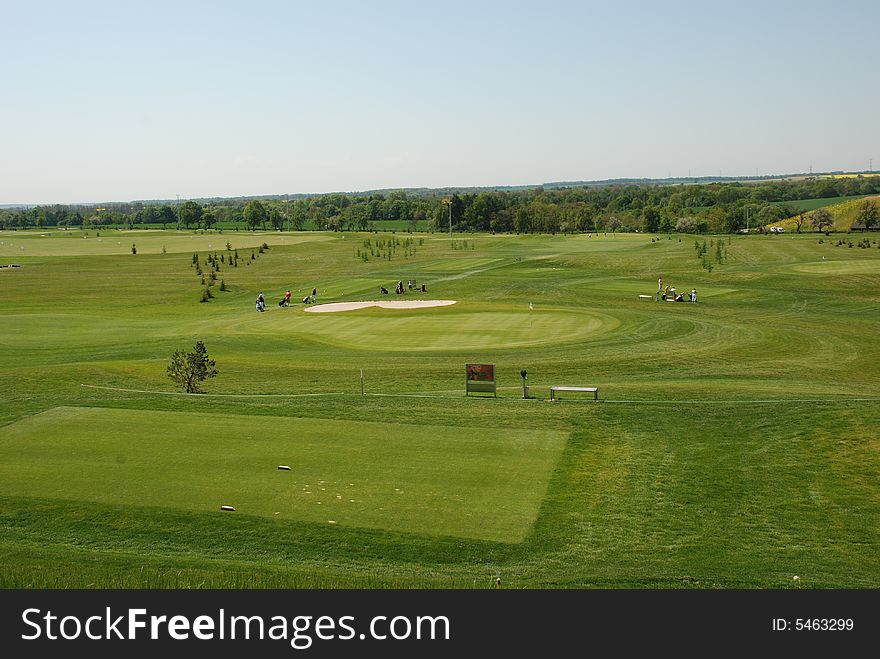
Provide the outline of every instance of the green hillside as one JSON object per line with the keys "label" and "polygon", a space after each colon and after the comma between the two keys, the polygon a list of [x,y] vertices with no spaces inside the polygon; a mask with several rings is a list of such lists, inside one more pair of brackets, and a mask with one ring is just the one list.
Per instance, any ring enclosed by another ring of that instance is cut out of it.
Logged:
{"label": "green hillside", "polygon": [[[826,206],[816,206],[824,207],[831,213],[834,224],[833,231],[840,232],[847,232],[858,217],[859,210],[867,200],[880,207],[880,197],[876,196],[851,198],[846,201]],[[794,217],[785,220],[773,223],[773,226],[780,226],[785,228],[787,232],[796,231],[796,222]],[[816,232],[808,220],[801,229],[802,232]],[[804,207],[804,211],[813,210]]]}
{"label": "green hillside", "polygon": [[[550,235],[428,234],[127,232],[102,229],[100,238],[92,231],[0,231],[0,263],[21,266],[0,269],[0,382],[0,588],[491,587],[499,576],[509,588],[877,588],[880,583],[880,479],[880,249],[847,249],[813,235],[749,236]],[[188,349],[203,340],[219,371],[200,394],[184,394],[165,374],[173,351]],[[289,287],[297,300],[316,287],[318,302],[455,300],[443,307],[310,313],[276,304]],[[494,364],[499,395],[464,395],[467,363]],[[680,291],[699,291],[696,304],[655,301],[658,276]],[[599,396],[565,392],[551,403],[551,385],[599,386]],[[394,283],[411,279],[428,290],[394,295]],[[258,292],[266,294],[267,312],[254,311]],[[522,398],[522,369],[532,397]]]}

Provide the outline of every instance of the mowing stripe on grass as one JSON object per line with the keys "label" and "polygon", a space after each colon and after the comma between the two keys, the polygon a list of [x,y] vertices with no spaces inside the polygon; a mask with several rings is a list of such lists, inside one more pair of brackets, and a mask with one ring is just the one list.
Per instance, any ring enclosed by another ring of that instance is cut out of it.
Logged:
{"label": "mowing stripe on grass", "polygon": [[114,391],[145,394],[184,396],[213,397],[254,398],[269,397],[282,397],[289,398],[331,396],[346,395],[342,392],[311,393],[303,394],[216,394],[202,393],[170,392],[150,390],[142,390],[84,384],[80,384],[81,387]]}
{"label": "mowing stripe on grass", "polygon": [[[405,408],[390,422],[335,420],[59,406],[0,428],[0,496],[38,497],[116,505],[131,505],[219,514],[219,505],[234,506],[237,515],[257,516],[282,522],[292,520],[403,532],[514,543],[522,541],[531,529],[569,433],[552,430],[523,430],[407,424]],[[292,467],[289,471],[277,469],[279,464]]]}
{"label": "mowing stripe on grass", "polygon": [[[833,404],[855,402],[880,402],[880,397],[867,398],[788,399],[784,398],[774,399],[626,399],[619,400],[609,399],[565,399],[565,403],[579,403],[652,404],[714,404],[725,405],[748,404],[818,403]],[[327,392],[296,394],[221,394],[170,392],[81,384],[80,387],[131,393],[178,396],[215,397],[226,398],[289,398],[339,396],[354,396],[358,395],[342,392]],[[470,400],[490,399],[489,397],[419,393],[386,393],[366,392],[364,396],[383,397]],[[500,396],[492,397],[493,400],[538,401],[546,401],[550,398],[538,398],[533,396],[527,399],[517,396]]]}
{"label": "mowing stripe on grass", "polygon": [[[667,405],[672,404],[714,404],[723,405],[756,404],[815,403],[836,404],[854,402],[880,402],[880,398],[838,398],[816,399],[744,399],[740,400],[736,399],[641,399],[620,400],[608,399],[566,398],[564,403],[580,403],[651,404]],[[468,400],[538,401],[549,401],[549,398],[540,398],[532,396],[526,400],[519,396],[479,396],[449,395],[414,393],[365,393],[364,396],[411,398],[424,398]]]}
{"label": "mowing stripe on grass", "polygon": [[[677,399],[655,400],[619,400],[601,399],[597,402],[624,404],[660,404],[664,405],[682,403],[727,405],[750,404],[783,404],[787,403],[810,404],[824,403],[829,404],[837,404],[853,402],[880,402],[880,398],[829,398],[825,399],[776,399],[742,400],[700,399]],[[596,403],[592,400],[578,400],[568,399],[564,402],[585,402]]]}

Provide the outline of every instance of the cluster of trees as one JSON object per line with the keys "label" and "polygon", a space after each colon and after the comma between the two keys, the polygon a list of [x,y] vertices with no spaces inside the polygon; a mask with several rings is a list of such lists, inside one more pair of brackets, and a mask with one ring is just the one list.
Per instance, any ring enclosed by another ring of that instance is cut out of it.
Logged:
{"label": "cluster of trees", "polygon": [[451,222],[456,231],[535,232],[641,231],[652,232],[735,232],[747,225],[762,226],[803,214],[787,201],[880,193],[880,176],[846,178],[816,178],[792,181],[739,182],[678,185],[629,184],[454,193],[450,196],[429,190],[363,194],[324,194],[287,201],[280,199],[223,200],[203,205],[191,200],[180,204],[119,204],[106,208],[50,206],[0,211],[0,228],[60,226],[148,225],[183,228],[241,227],[249,229],[282,229],[369,230],[378,222],[396,221],[413,230],[427,223],[432,229],[445,230]]}

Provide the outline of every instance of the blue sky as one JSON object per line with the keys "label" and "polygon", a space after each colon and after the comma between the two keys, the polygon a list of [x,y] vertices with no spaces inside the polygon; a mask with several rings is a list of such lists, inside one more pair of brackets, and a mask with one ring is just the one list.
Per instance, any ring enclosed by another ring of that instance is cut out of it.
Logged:
{"label": "blue sky", "polygon": [[802,2],[441,2],[0,2],[0,204],[70,202],[362,190],[389,187],[508,185],[601,178],[768,174],[839,169],[880,169],[880,93],[877,36],[880,8],[877,1]]}

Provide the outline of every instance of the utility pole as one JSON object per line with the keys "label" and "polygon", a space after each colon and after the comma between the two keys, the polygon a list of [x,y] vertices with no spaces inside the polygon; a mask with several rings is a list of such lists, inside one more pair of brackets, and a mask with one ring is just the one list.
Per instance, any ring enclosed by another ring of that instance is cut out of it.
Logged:
{"label": "utility pole", "polygon": [[288,228],[288,232],[292,231],[291,230],[290,220],[289,207],[289,199],[287,193],[285,196],[285,207],[287,219]]}
{"label": "utility pole", "polygon": [[179,194],[176,195],[177,201],[176,200],[177,220],[177,228],[179,231],[180,227],[180,213],[179,215],[180,209]]}
{"label": "utility pole", "polygon": [[449,216],[449,231],[450,241],[452,238],[452,199],[451,197],[448,199],[443,199],[442,202],[448,206]]}

